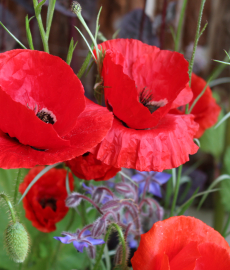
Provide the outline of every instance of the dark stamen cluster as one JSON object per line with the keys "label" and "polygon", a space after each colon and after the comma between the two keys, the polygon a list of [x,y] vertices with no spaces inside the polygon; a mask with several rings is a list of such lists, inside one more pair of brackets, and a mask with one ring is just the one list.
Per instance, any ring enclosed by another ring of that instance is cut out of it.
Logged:
{"label": "dark stamen cluster", "polygon": [[37,113],[36,116],[44,122],[48,124],[53,124],[55,123],[53,118],[48,112],[44,111],[41,111]]}
{"label": "dark stamen cluster", "polygon": [[161,107],[156,105],[151,105],[150,101],[151,102],[153,98],[153,97],[152,93],[148,90],[146,88],[142,88],[144,89],[140,92],[139,99],[142,104],[149,109],[150,113],[156,112],[155,111],[159,108]]}
{"label": "dark stamen cluster", "polygon": [[39,203],[42,207],[44,210],[44,208],[49,206],[54,212],[55,212],[57,208],[56,201],[54,198],[50,198],[46,199],[47,198],[42,198],[39,202]]}

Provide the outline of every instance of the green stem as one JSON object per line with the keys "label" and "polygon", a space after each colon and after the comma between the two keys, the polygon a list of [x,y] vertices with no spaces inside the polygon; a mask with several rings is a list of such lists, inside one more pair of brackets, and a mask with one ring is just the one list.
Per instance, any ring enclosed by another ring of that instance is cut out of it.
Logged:
{"label": "green stem", "polygon": [[22,169],[18,169],[18,172],[16,182],[14,194],[14,205],[16,205],[17,199],[19,188],[21,175],[22,173]]}
{"label": "green stem", "polygon": [[[84,61],[84,62],[81,67],[78,73],[77,72],[77,77],[80,79],[86,70],[90,61],[90,60],[92,56],[91,52],[89,51]],[[91,46],[91,49],[93,49],[93,43]]]}
{"label": "green stem", "polygon": [[228,215],[228,218],[224,228],[221,234],[222,234],[223,237],[226,237],[226,234],[230,224],[230,212]]}
{"label": "green stem", "polygon": [[[61,244],[62,244],[59,240],[56,246],[56,248],[53,254],[51,262],[51,267],[55,266],[55,262],[57,257],[59,253],[61,248]],[[69,230],[71,227],[74,221],[75,214],[75,210],[73,209],[71,209],[71,216],[69,221],[64,231],[69,231]]]}
{"label": "green stem", "polygon": [[56,0],[50,0],[49,2],[47,14],[46,27],[46,39],[48,43],[50,31],[53,18],[53,16],[55,8]]}
{"label": "green stem", "polygon": [[177,180],[176,183],[174,195],[171,209],[170,216],[171,218],[173,215],[175,210],[178,194],[179,193],[180,181],[181,177],[182,169],[183,166],[181,165],[178,170]]}
{"label": "green stem", "polygon": [[100,264],[101,259],[103,254],[106,243],[107,242],[113,228],[114,227],[117,231],[119,235],[119,238],[122,245],[122,265],[125,266],[126,262],[126,245],[123,233],[121,229],[116,223],[112,223],[109,227],[105,236],[105,240],[104,238],[105,243],[102,246],[100,252],[96,261],[96,263],[93,270],[97,270]]}
{"label": "green stem", "polygon": [[[41,13],[39,12],[40,13],[35,12],[35,15],[37,20],[40,33],[44,49],[45,52],[49,53],[48,41],[46,35],[43,25],[42,19],[41,17]],[[38,1],[37,0],[33,0],[34,9],[36,9],[37,5],[38,5]]]}
{"label": "green stem", "polygon": [[184,15],[186,10],[187,2],[189,0],[184,0],[183,3],[181,11],[178,25],[176,38],[175,45],[175,51],[177,52],[179,51],[179,47],[181,36],[183,23],[184,19]]}
{"label": "green stem", "polygon": [[16,217],[13,206],[11,202],[7,196],[5,194],[1,193],[0,192],[0,197],[2,197],[4,199],[8,206],[10,211],[13,222],[14,223],[16,223]]}
{"label": "green stem", "polygon": [[217,191],[214,195],[214,200],[215,204],[214,205],[214,229],[216,230],[220,233],[222,233],[223,229],[223,225],[225,213],[223,205],[221,201],[221,196],[220,191]]}
{"label": "green stem", "polygon": [[206,0],[202,0],[199,14],[198,20],[196,33],[195,38],[194,44],[193,51],[189,66],[189,85],[191,88],[191,83],[192,73],[194,62],[196,50],[200,35],[200,31],[202,16],[204,8],[204,7]]}

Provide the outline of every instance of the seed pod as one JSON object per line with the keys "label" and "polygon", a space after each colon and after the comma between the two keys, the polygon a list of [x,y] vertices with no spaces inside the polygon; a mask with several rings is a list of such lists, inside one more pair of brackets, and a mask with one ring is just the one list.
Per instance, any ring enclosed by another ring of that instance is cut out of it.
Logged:
{"label": "seed pod", "polygon": [[25,259],[28,253],[29,247],[29,237],[27,232],[22,224],[18,222],[14,222],[16,223],[10,223],[7,227],[5,231],[5,246],[8,254],[13,261],[18,263],[22,263]]}

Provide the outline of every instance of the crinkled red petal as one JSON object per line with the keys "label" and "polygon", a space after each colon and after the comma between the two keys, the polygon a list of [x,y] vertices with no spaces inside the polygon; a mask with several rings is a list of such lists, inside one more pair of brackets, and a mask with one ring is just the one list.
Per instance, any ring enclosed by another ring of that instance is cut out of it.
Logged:
{"label": "crinkled red petal", "polygon": [[[199,130],[197,131],[196,138],[197,138],[201,137],[205,130],[211,127],[217,122],[219,114],[221,110],[220,106],[217,105],[215,100],[212,96],[212,92],[209,86],[208,86],[205,92],[196,104],[193,109],[191,113],[195,115],[195,119],[194,119],[199,125]],[[193,94],[193,98],[190,103],[190,107],[192,105],[194,101],[197,97],[202,91],[206,85],[206,82],[201,78],[193,73],[192,76],[192,82],[191,86]]]}
{"label": "crinkled red petal", "polygon": [[0,130],[8,134],[12,138],[16,138],[20,143],[34,147],[40,149],[52,149],[66,147],[70,146],[70,142],[61,138],[54,129],[51,124],[47,124],[39,119],[34,112],[20,103],[13,100],[11,98],[6,92],[2,91],[0,86],[0,115],[4,116],[0,119]]}
{"label": "crinkled red petal", "polygon": [[93,154],[89,153],[85,154],[87,155],[83,155],[66,162],[67,166],[69,166],[72,171],[75,175],[81,179],[98,181],[107,180],[113,177],[121,170],[120,168],[116,168],[112,166],[104,164],[104,163],[99,160],[97,160]]}
{"label": "crinkled red petal", "polygon": [[[42,232],[50,232],[56,230],[56,223],[63,219],[69,209],[65,205],[65,200],[67,197],[67,192],[65,187],[66,175],[66,170],[60,169],[51,169],[36,182],[29,191],[23,200],[24,208],[26,212],[26,216],[32,223],[32,225]],[[46,167],[43,166],[39,166],[30,170],[30,171],[26,176],[22,184],[20,184],[19,190],[23,195],[23,193],[34,178],[40,171]],[[49,199],[54,199],[56,202],[56,208],[55,212],[48,204],[44,209],[41,204],[40,205],[41,200],[46,200]],[[74,180],[72,175],[73,174],[69,173],[69,180],[70,190],[73,190],[73,184]]]}
{"label": "crinkled red petal", "polygon": [[[192,246],[191,242],[195,242],[198,244],[198,250],[201,256],[203,256],[201,249],[199,245],[205,243],[212,243],[227,251],[230,255],[230,247],[224,238],[216,231],[201,221],[192,217],[177,216],[155,223],[148,233],[142,234],[140,244],[131,261],[134,270],[151,270],[153,269],[160,270],[162,261],[164,258],[165,254],[168,256],[170,265],[176,256],[180,257],[180,254],[187,245],[191,245],[187,248],[190,249]],[[196,268],[196,270],[205,269],[209,269],[208,267],[206,268]],[[197,253],[195,249],[191,258]],[[184,251],[186,254],[188,250],[185,249]]]}
{"label": "crinkled red petal", "polygon": [[125,127],[119,120],[115,119],[112,127],[103,141],[98,145],[94,149],[90,150],[97,158],[106,164],[119,168],[123,167],[136,169],[142,171],[160,171],[177,167],[189,160],[189,154],[197,153],[198,147],[193,141],[194,135],[199,127],[193,120],[193,115],[172,115],[168,114],[160,121],[157,127],[147,130],[136,130]]}
{"label": "crinkled red petal", "polygon": [[190,87],[189,88],[189,84],[187,83],[185,88],[181,91],[177,97],[173,102],[172,107],[171,105],[172,110],[173,108],[177,108],[184,105],[188,104],[192,99],[193,97],[193,93]]}
{"label": "crinkled red petal", "polygon": [[[114,39],[102,43],[98,45],[98,47],[103,49],[104,50],[112,50],[117,52],[116,56],[117,60],[115,60],[115,63],[119,64],[118,63],[123,65],[123,69],[124,73],[128,75],[129,77],[133,79],[132,76],[132,65],[136,62],[138,58],[142,57],[144,54],[148,54],[152,53],[155,54],[159,53],[160,49],[157,47],[148,45],[138,40],[132,39]],[[121,54],[123,57],[119,56]]]}
{"label": "crinkled red petal", "polygon": [[[133,64],[132,69],[133,79],[126,75],[120,60],[123,57],[116,57],[120,53],[111,51],[107,51],[103,62],[103,68],[102,73],[105,89],[104,88],[106,104],[109,104],[113,111],[114,115],[125,123],[128,127],[138,129],[144,129],[156,126],[159,121],[170,109],[173,101],[184,87],[188,81],[188,73],[187,75],[188,64],[181,54],[179,54],[167,51],[160,51],[155,54],[143,55]],[[166,104],[152,113],[140,101],[140,94],[142,91],[151,97],[151,101],[164,103]],[[177,67],[175,71],[175,66]]]}
{"label": "crinkled red petal", "polygon": [[[37,112],[43,109],[47,109],[55,115],[57,121],[54,123],[53,127],[61,137],[74,128],[78,115],[83,111],[85,106],[84,91],[82,84],[68,64],[67,64],[60,58],[41,51],[25,50],[15,50],[0,58],[0,64],[1,68],[0,73],[0,84],[3,90],[15,101],[20,103],[34,111],[34,118]],[[30,129],[30,122],[28,122],[25,128]]]}
{"label": "crinkled red petal", "polygon": [[31,168],[37,165],[48,165],[68,160],[85,153],[99,143],[105,137],[113,122],[113,115],[105,108],[87,100],[85,109],[79,116],[73,130],[67,135],[62,138],[70,141],[70,146],[63,148],[49,149],[45,151],[39,151],[35,150],[29,146],[24,145],[11,138],[0,130],[0,167],[5,169],[14,168]]}

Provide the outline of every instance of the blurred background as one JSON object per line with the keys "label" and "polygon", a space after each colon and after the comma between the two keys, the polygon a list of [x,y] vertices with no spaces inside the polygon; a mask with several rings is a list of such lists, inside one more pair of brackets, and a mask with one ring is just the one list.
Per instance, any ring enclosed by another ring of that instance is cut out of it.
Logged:
{"label": "blurred background", "polygon": [[[100,31],[103,35],[101,39],[112,39],[116,33],[119,38],[131,38],[138,39],[148,44],[157,46],[163,49],[174,50],[174,42],[172,32],[177,29],[181,9],[184,0],[78,0],[82,7],[82,15],[94,34],[96,18],[99,8],[103,6],[100,18]],[[208,26],[199,41],[195,61],[194,72],[206,80],[218,64],[211,59],[223,60],[225,56],[224,50],[229,51],[230,47],[230,0],[207,0],[205,6],[201,28],[208,22]],[[203,140],[203,149],[193,156],[187,166],[194,166],[192,180],[192,185],[188,194],[192,195],[196,188],[200,186],[200,191],[206,189],[215,178],[221,173],[224,161],[225,145],[226,138],[230,138],[230,123],[217,132],[210,131]],[[57,0],[56,9],[50,35],[50,50],[53,55],[57,55],[65,60],[71,38],[78,42],[71,65],[76,74],[89,51],[74,26],[79,27],[88,39],[88,36],[76,17],[70,10],[71,0]],[[0,0],[0,20],[24,45],[28,47],[25,28],[25,15],[34,16],[32,0]],[[194,40],[201,0],[188,0],[180,43],[180,52],[184,54],[186,59],[190,59]],[[218,101],[222,106],[224,115],[229,111],[229,83],[224,83],[211,87],[216,94]],[[21,48],[2,27],[0,27],[0,52]],[[94,66],[86,77],[82,76],[82,82],[85,88],[86,96],[93,99],[93,88],[95,81],[96,70]],[[30,23],[35,49],[43,50],[37,23],[34,17]],[[225,210],[230,213],[230,185],[228,184],[225,188],[222,202]],[[215,195],[211,194],[204,204],[205,213],[214,208]],[[230,78],[230,68],[228,65],[218,77]],[[45,20],[48,0],[41,11]],[[230,163],[225,169],[225,173],[230,174]],[[211,215],[205,221],[212,226]],[[205,214],[201,212],[198,218],[204,219]],[[205,142],[210,144],[205,148]]]}

